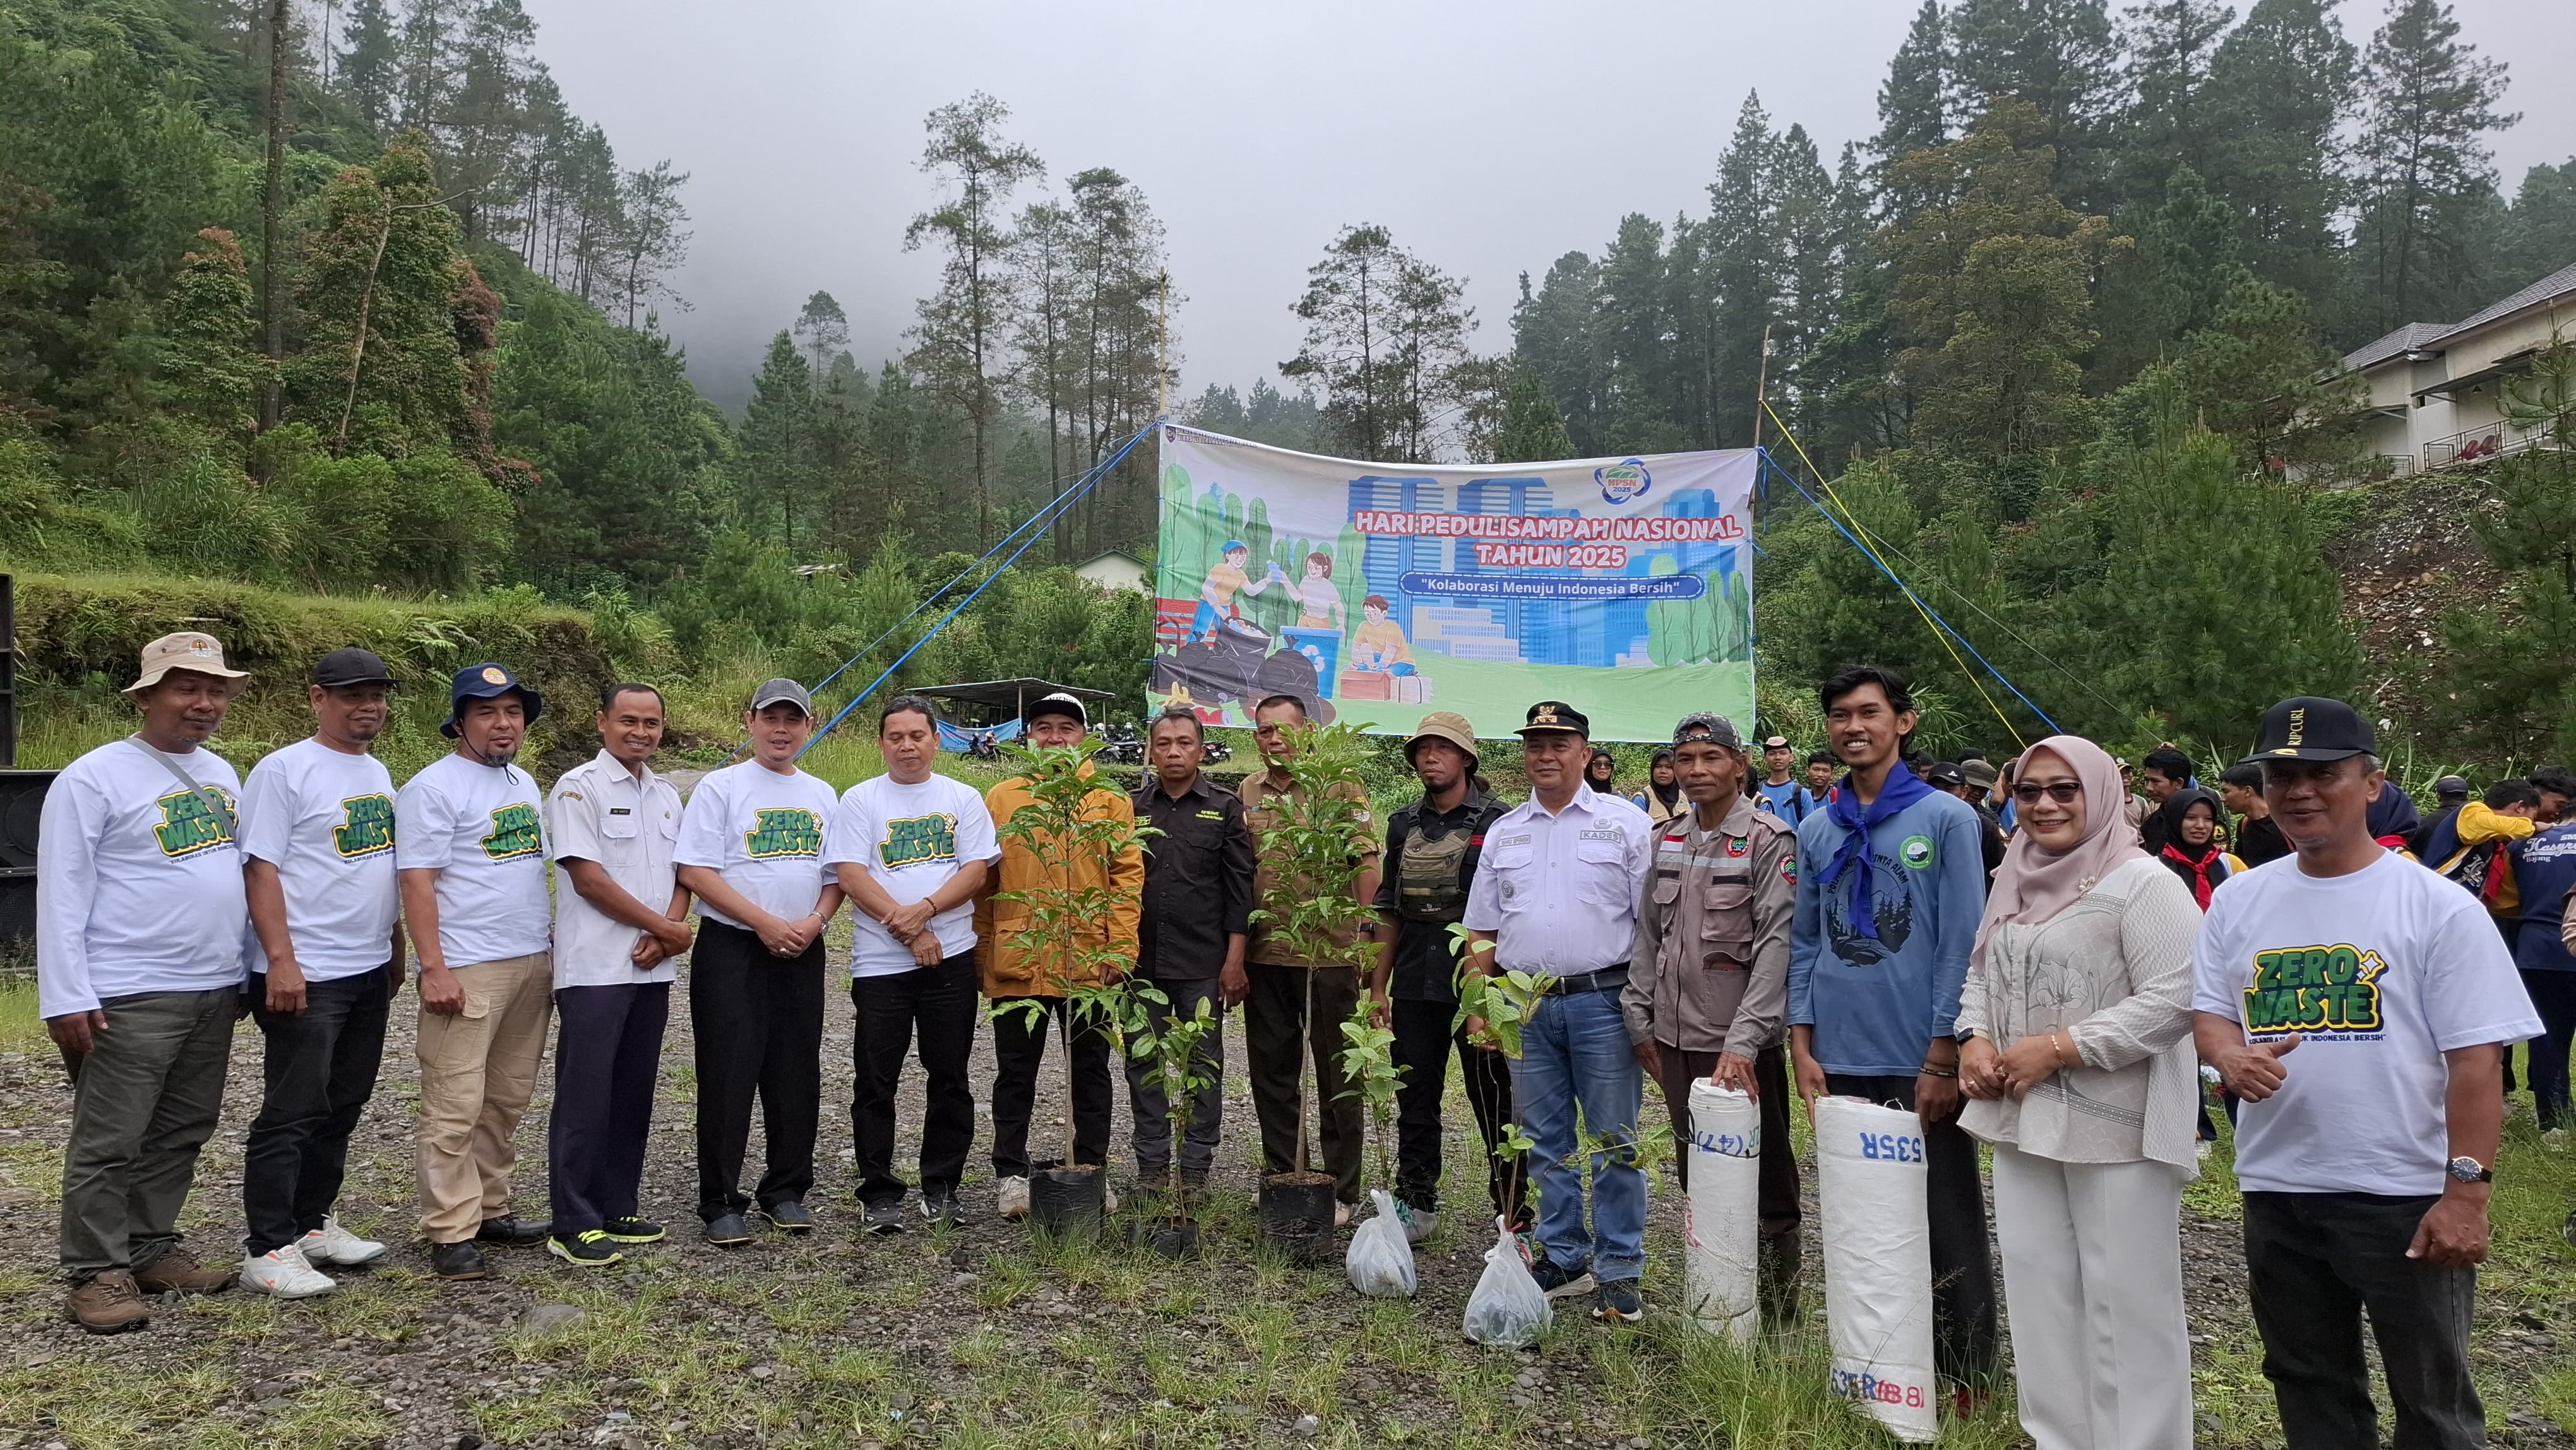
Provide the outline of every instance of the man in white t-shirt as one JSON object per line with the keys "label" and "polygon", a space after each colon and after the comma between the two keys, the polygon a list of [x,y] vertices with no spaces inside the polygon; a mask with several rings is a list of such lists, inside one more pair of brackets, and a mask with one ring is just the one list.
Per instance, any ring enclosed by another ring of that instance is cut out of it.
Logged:
{"label": "man in white t-shirt", "polygon": [[317,663],[307,692],[317,731],[260,759],[243,790],[242,839],[251,924],[249,998],[266,1047],[263,1098],[244,1146],[245,1285],[279,1297],[305,1298],[336,1287],[316,1265],[363,1265],[383,1257],[385,1245],[349,1233],[331,1212],[342,1182],[349,1139],[376,1085],[392,995],[398,990],[403,956],[396,877],[394,784],[371,748],[389,719],[393,679],[382,658],[360,647],[335,649]]}
{"label": "man in white t-shirt", "polygon": [[896,1090],[917,1028],[927,1084],[919,1167],[924,1218],[953,1224],[961,1215],[957,1192],[973,1137],[975,1110],[967,1071],[977,1024],[978,973],[973,900],[1000,848],[980,791],[931,769],[939,748],[938,720],[930,701],[913,694],[888,700],[880,715],[880,747],[888,772],[850,788],[831,815],[824,858],[854,906],[850,992],[856,1013],[852,1118],[863,1232],[900,1232],[907,1185],[893,1173]]}
{"label": "man in white t-shirt", "polygon": [[551,922],[540,792],[533,778],[514,763],[529,728],[541,715],[543,698],[496,663],[459,670],[451,684],[451,717],[440,727],[456,748],[413,776],[396,795],[398,881],[418,967],[421,1116],[416,1129],[422,1236],[431,1244],[433,1270],[443,1278],[471,1281],[489,1273],[477,1242],[516,1247],[544,1241],[548,1225],[515,1217],[509,1209],[516,1130],[533,1093],[550,1016]]}
{"label": "man in white t-shirt", "polygon": [[2380,1444],[2360,1330],[2365,1311],[2381,1350],[2402,1445],[2448,1450],[2484,1445],[2485,1420],[2467,1360],[2476,1271],[2489,1249],[2488,1199],[2502,1123],[2501,1054],[2542,1028],[2504,948],[2478,899],[2374,841],[2368,808],[2384,780],[2367,720],[2342,701],[2300,696],[2267,711],[2258,750],[2267,805],[2296,854],[2230,877],[2214,893],[2194,955],[2197,1050],[2241,1100],[2235,1169],[2243,1197],[2250,1298],[2290,1450],[2328,1450]]}
{"label": "man in white t-shirt", "polygon": [[[754,1207],[782,1232],[807,1233],[815,1223],[803,1200],[812,1187],[821,1082],[819,1058],[824,1010],[824,928],[843,896],[822,858],[825,825],[837,803],[831,786],[796,767],[814,725],[811,698],[798,682],[781,678],[760,685],[743,717],[754,758],[706,775],[689,798],[675,855],[679,885],[696,895],[702,923],[693,954],[689,996],[698,1084],[697,1133],[701,1217],[709,1243],[737,1246],[754,1236],[745,1211]],[[755,1096],[764,1110],[765,1172],[749,1196],[739,1188]]]}
{"label": "man in white t-shirt", "polygon": [[75,1081],[73,1116],[64,1151],[59,1249],[71,1318],[95,1334],[141,1327],[150,1317],[144,1294],[222,1290],[233,1281],[231,1269],[199,1266],[175,1229],[199,1151],[218,1125],[234,1023],[239,1015],[247,912],[234,814],[240,781],[231,765],[201,745],[221,723],[244,672],[229,669],[215,639],[189,631],[144,646],[138,678],[125,691],[142,716],[139,733],[88,752],[58,774],[44,800],[40,818],[36,912],[39,1010]]}
{"label": "man in white t-shirt", "polygon": [[607,686],[595,721],[603,749],[559,778],[549,798],[549,844],[560,875],[554,951],[554,1001],[558,1022],[556,1087],[549,1118],[550,1253],[578,1266],[606,1267],[622,1260],[620,1245],[659,1241],[664,1229],[638,1215],[640,1183],[676,957],[689,949],[688,893],[676,887],[674,857],[682,813],[681,796],[649,766],[664,736],[664,702],[653,686],[621,682]]}

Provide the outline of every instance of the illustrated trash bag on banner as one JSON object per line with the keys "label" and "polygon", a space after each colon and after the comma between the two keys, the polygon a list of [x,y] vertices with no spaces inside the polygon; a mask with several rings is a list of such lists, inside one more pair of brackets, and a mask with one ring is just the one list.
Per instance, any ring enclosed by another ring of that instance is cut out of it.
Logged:
{"label": "illustrated trash bag on banner", "polygon": [[1483,1255],[1487,1264],[1465,1308],[1461,1330],[1470,1341],[1510,1348],[1525,1348],[1537,1342],[1552,1325],[1552,1306],[1521,1258],[1519,1248],[1505,1220],[1497,1216],[1498,1242]]}
{"label": "illustrated trash bag on banner", "polygon": [[1416,1267],[1411,1245],[1396,1214],[1393,1196],[1385,1190],[1370,1191],[1375,1213],[1357,1228],[1346,1254],[1346,1272],[1354,1289],[1370,1297],[1411,1298],[1417,1289]]}
{"label": "illustrated trash bag on banner", "polygon": [[1704,1327],[1741,1343],[1752,1340],[1759,1330],[1757,1271],[1759,1159],[1762,1147],[1759,1109],[1749,1095],[1702,1080],[1693,1083],[1687,1098],[1692,1131],[1687,1165],[1685,1295],[1690,1314]]}
{"label": "illustrated trash bag on banner", "polygon": [[1833,1382],[1837,1392],[1856,1400],[1901,1442],[1928,1443],[1937,1435],[1931,1266],[1926,1201],[1927,1174],[1921,1121],[1915,1113],[1847,1097],[1819,1097],[1813,1108]]}

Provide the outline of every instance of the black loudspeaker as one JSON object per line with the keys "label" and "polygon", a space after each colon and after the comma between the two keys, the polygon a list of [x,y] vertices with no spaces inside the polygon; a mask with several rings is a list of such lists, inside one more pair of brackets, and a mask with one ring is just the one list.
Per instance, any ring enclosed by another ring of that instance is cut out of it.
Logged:
{"label": "black loudspeaker", "polygon": [[17,653],[14,635],[14,592],[12,575],[0,571],[0,769],[15,767],[16,760],[18,690],[16,685]]}
{"label": "black loudspeaker", "polygon": [[58,772],[50,770],[0,770],[0,942],[32,941],[35,929],[35,895],[38,833],[43,800]]}

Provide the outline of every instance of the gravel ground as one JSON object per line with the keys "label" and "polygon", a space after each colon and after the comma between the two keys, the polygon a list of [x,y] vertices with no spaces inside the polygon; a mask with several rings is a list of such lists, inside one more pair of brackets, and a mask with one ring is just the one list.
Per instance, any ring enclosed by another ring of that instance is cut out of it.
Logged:
{"label": "gravel ground", "polygon": [[[345,1274],[340,1293],[293,1305],[235,1292],[159,1306],[149,1331],[95,1340],[64,1320],[51,1274],[60,1143],[71,1101],[57,1064],[39,1047],[0,1059],[0,1447],[898,1444],[1569,1443],[1603,1445],[1784,1442],[1691,1427],[1658,1388],[1662,1336],[1619,1338],[1574,1321],[1533,1354],[1482,1351],[1459,1340],[1455,1325],[1482,1266],[1472,1132],[1462,1105],[1451,1113],[1449,1222],[1420,1252],[1421,1293],[1413,1304],[1364,1302],[1330,1269],[1284,1267],[1252,1251],[1253,1134],[1238,1031],[1229,1034],[1228,1131],[1207,1215],[1208,1257],[1175,1267],[1118,1251],[1031,1248],[1021,1227],[995,1220],[982,1130],[966,1191],[976,1221],[952,1232],[858,1237],[846,1134],[851,1011],[836,990],[826,1027],[820,1232],[720,1251],[697,1236],[685,999],[676,996],[643,1202],[673,1233],[612,1270],[575,1270],[534,1249],[497,1252],[495,1280],[449,1285],[433,1279],[412,1233],[410,1116],[417,1097],[409,1000],[397,1012],[381,1086],[354,1143],[343,1221],[394,1246],[383,1266]],[[2568,1413],[2571,1258],[2554,1233],[2505,1255],[2482,1298],[2479,1362],[2500,1444],[2576,1446],[2542,1411]],[[2194,1188],[2184,1244],[2204,1443],[2262,1445],[2277,1439],[2242,1290],[2242,1265],[2223,1175]],[[247,1022],[237,1036],[225,1126],[203,1161],[184,1227],[201,1256],[238,1256],[240,1135],[255,1110],[261,1040]],[[523,1129],[519,1209],[542,1215],[549,1073]],[[1679,1198],[1657,1177],[1650,1297],[1674,1270]],[[1944,1443],[2021,1444],[1998,1405]],[[1124,1088],[1113,1157],[1121,1194],[1131,1192]],[[902,1155],[916,1150],[918,1073],[908,1079]],[[1822,1294],[1811,1227],[1807,1284],[1812,1309]],[[978,1097],[990,1086],[989,1045],[978,1045]],[[1048,1074],[1036,1139],[1062,1132],[1047,1111]]]}

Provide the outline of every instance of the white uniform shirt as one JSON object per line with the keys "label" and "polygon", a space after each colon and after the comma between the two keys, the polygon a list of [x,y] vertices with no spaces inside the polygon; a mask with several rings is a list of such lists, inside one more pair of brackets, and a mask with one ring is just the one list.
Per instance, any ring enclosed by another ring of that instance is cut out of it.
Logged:
{"label": "white uniform shirt", "polygon": [[[899,906],[927,899],[968,862],[999,860],[998,837],[982,795],[961,781],[934,774],[927,780],[906,786],[887,775],[859,783],[843,796],[829,823],[824,861],[827,867],[860,863]],[[919,968],[912,952],[871,916],[855,911],[850,965],[853,977],[896,975]],[[927,924],[946,958],[972,951],[976,944],[971,898],[933,916]]]}
{"label": "white uniform shirt", "polygon": [[[710,773],[694,788],[684,814],[675,859],[678,865],[716,869],[730,887],[764,910],[792,922],[815,911],[824,886],[837,875],[821,861],[825,824],[838,802],[829,784],[800,770],[780,774],[751,759]],[[741,929],[750,929],[701,901],[697,906],[703,917]]]}
{"label": "white uniform shirt", "polygon": [[[392,955],[391,936],[400,909],[395,860],[395,788],[386,766],[370,754],[349,754],[309,737],[268,754],[255,765],[244,788],[241,809],[242,845],[250,857],[272,864],[278,873],[295,961],[307,982],[335,981],[384,967]],[[269,961],[255,931],[247,943],[251,972],[265,973]]]}
{"label": "white uniform shirt", "polygon": [[1495,963],[1500,970],[1538,971],[1561,977],[1583,975],[1628,962],[1638,906],[1655,850],[1655,830],[1643,811],[1623,799],[1579,787],[1564,810],[1551,814],[1534,797],[1488,826],[1463,919],[1468,928],[1497,935]]}
{"label": "white uniform shirt", "polygon": [[532,777],[517,765],[492,767],[451,752],[418,772],[397,794],[397,865],[399,869],[435,868],[439,947],[449,969],[547,951],[552,927],[540,794]]}
{"label": "white uniform shirt", "polygon": [[[549,855],[555,861],[584,860],[599,864],[610,880],[652,911],[664,911],[674,891],[674,858],[683,807],[677,790],[647,766],[640,781],[604,749],[592,759],[563,773],[548,799]],[[649,970],[637,970],[630,955],[643,930],[612,918],[581,896],[567,872],[559,869],[553,983],[558,988],[675,981],[677,958],[666,957]]]}
{"label": "white uniform shirt", "polygon": [[2249,1042],[2300,1041],[2281,1061],[2287,1079],[2271,1097],[2240,1106],[2234,1169],[2240,1188],[2253,1191],[2436,1195],[2448,1184],[2448,1050],[2537,1038],[2544,1029],[2500,936],[2476,896],[2410,860],[2389,853],[2357,872],[2322,878],[2306,875],[2293,855],[2229,877],[2217,887],[2195,943],[2193,1008],[2240,1023]]}
{"label": "white uniform shirt", "polygon": [[[215,990],[242,982],[247,915],[241,853],[224,821],[136,742],[122,740],[91,750],[60,772],[46,795],[40,815],[37,890],[39,1014],[49,1018],[98,1009],[103,1000],[149,992]],[[205,748],[172,758],[236,811],[240,778],[229,763]]]}

